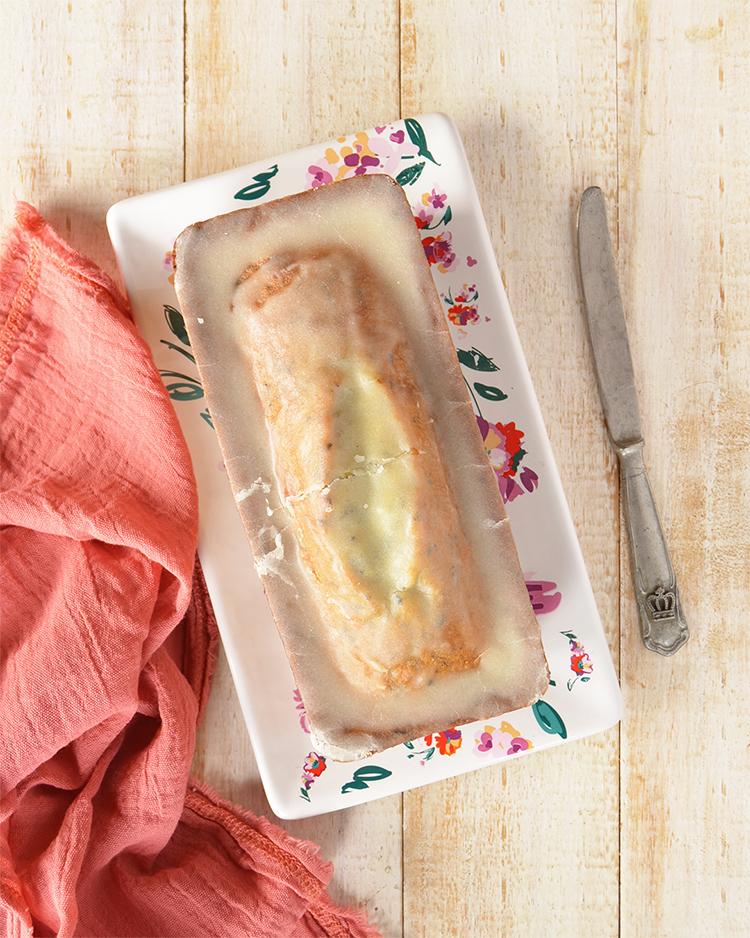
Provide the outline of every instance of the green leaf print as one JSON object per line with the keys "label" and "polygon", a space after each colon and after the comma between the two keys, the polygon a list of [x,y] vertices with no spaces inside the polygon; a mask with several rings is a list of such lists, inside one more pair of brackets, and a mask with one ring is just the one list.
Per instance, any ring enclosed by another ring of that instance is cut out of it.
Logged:
{"label": "green leaf print", "polygon": [[414,183],[420,176],[425,166],[424,162],[408,167],[400,172],[396,177],[396,181],[403,187]]}
{"label": "green leaf print", "polygon": [[419,155],[428,159],[436,165],[440,165],[431,154],[427,146],[427,140],[423,129],[419,122],[413,119],[406,119],[405,122],[407,132],[412,143],[417,146]]}
{"label": "green leaf print", "polygon": [[546,733],[553,735],[559,735],[562,739],[567,739],[567,730],[562,719],[555,709],[543,700],[539,700],[531,707],[537,722]]}
{"label": "green leaf print", "polygon": [[250,185],[243,188],[234,195],[234,199],[249,201],[258,199],[265,195],[270,189],[271,185],[271,179],[278,173],[278,165],[275,164],[267,171],[259,173],[251,178],[255,181]]}
{"label": "green leaf print", "polygon": [[182,314],[176,309],[170,305],[164,304],[164,311],[166,320],[171,332],[186,346],[190,346],[190,342]]}
{"label": "green leaf print", "polygon": [[365,789],[369,788],[369,783],[382,780],[392,775],[391,771],[381,767],[373,765],[367,765],[354,771],[353,779],[342,786],[342,794],[355,789]]}

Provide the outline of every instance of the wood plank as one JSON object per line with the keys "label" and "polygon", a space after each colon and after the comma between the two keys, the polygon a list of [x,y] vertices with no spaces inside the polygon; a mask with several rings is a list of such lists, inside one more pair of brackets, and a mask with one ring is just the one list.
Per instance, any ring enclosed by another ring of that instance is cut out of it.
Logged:
{"label": "wood plank", "polygon": [[[305,2],[298,0],[280,3],[226,1],[187,3],[186,176],[192,178],[262,159],[398,118],[398,3]],[[334,863],[335,873],[328,893],[340,904],[365,908],[386,937],[402,935],[401,796],[397,796],[332,814],[280,824],[294,836],[319,844],[322,856]],[[274,819],[264,794],[226,662],[222,654],[204,723],[198,735],[194,771],[230,800]]]}
{"label": "wood plank", "polygon": [[115,259],[106,230],[105,213],[111,204],[125,197],[183,181],[183,107],[182,8],[167,0],[158,0],[142,8],[139,4],[37,2],[6,5],[3,12],[3,131],[0,137],[0,170],[5,184],[0,195],[0,211],[3,227],[12,220],[14,197],[32,203],[64,238],[118,279]]}
{"label": "wood plank", "polygon": [[[441,110],[454,117],[464,140],[504,280],[612,648],[617,658],[618,624],[618,517],[615,467],[602,422],[580,303],[574,248],[574,219],[582,187],[596,182],[611,194],[616,186],[615,3],[562,2],[534,5],[515,3],[440,3],[440,18],[423,2],[406,2],[402,8],[402,114]],[[618,730],[404,795],[404,923],[407,936],[616,935],[618,930]]]}
{"label": "wood plank", "polygon": [[632,601],[624,597],[623,674],[627,713],[623,727],[622,936],[746,935],[750,910],[747,870],[750,866],[750,814],[747,809],[748,741],[743,705],[750,658],[750,644],[740,617],[750,588],[750,337],[748,257],[750,253],[748,144],[750,140],[750,24],[744,4],[631,2],[619,4],[620,111],[620,257],[633,333],[633,349],[647,441],[645,456],[671,548],[692,633],[689,644],[672,659],[662,660],[639,647]]}
{"label": "wood plank", "polygon": [[277,2],[226,0],[212,4],[193,0],[187,4],[186,172],[189,179],[276,155],[393,120],[399,116],[398,75],[398,0],[375,4],[354,0],[328,0],[324,3],[296,0]]}

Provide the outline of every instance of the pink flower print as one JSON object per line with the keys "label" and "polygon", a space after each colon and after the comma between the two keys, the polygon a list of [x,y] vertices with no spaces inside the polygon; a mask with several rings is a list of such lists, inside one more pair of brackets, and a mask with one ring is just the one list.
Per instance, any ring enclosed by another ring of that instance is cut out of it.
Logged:
{"label": "pink flower print", "polygon": [[503,477],[498,480],[498,484],[504,503],[512,502],[518,497],[523,494],[524,490],[520,487],[514,478],[510,477]]}
{"label": "pink flower print", "polygon": [[525,489],[529,492],[534,491],[538,486],[539,479],[537,474],[533,470],[528,467],[524,467],[521,471],[519,477],[520,480]]}
{"label": "pink flower print", "polygon": [[443,193],[439,193],[433,188],[431,192],[428,196],[427,203],[437,210],[444,208],[447,200],[447,195]]}
{"label": "pink flower print", "polygon": [[405,137],[404,130],[393,130],[393,125],[375,127],[375,132],[370,138],[366,132],[360,132],[350,137],[339,138],[334,145],[327,148],[323,156],[307,169],[307,187],[312,188],[355,175],[359,175],[373,171],[394,176],[398,173],[402,160],[416,156],[419,152],[419,147]]}
{"label": "pink flower print", "polygon": [[551,613],[559,607],[562,598],[561,592],[557,591],[557,583],[546,581],[526,581],[526,586],[533,609],[536,615]]}
{"label": "pink flower print", "polygon": [[165,269],[169,271],[168,281],[174,286],[175,273],[174,266],[174,247],[172,250],[165,252],[164,265]]}
{"label": "pink flower print", "polygon": [[493,736],[494,728],[488,725],[485,729],[475,741],[477,753],[484,755],[492,750],[493,746]]}
{"label": "pink flower print", "polygon": [[299,718],[300,726],[305,733],[310,734],[310,728],[308,719],[306,713],[305,707],[298,689],[295,688],[293,695],[295,700],[296,708],[299,712]]}
{"label": "pink flower print", "polygon": [[473,267],[477,264],[477,260],[470,256],[467,256],[467,264],[469,267]]}
{"label": "pink flower print", "polygon": [[434,216],[432,214],[428,214],[424,209],[421,209],[415,217],[415,219],[417,226],[420,230],[429,226],[432,221]]}
{"label": "pink flower print", "polygon": [[534,745],[527,739],[523,738],[513,726],[506,721],[502,721],[499,728],[487,724],[475,740],[475,754],[482,756],[493,755],[497,757],[513,754],[531,749]]}
{"label": "pink flower print", "polygon": [[311,188],[319,187],[320,186],[331,183],[333,180],[333,176],[325,169],[316,165],[311,165],[308,169],[308,181]]}

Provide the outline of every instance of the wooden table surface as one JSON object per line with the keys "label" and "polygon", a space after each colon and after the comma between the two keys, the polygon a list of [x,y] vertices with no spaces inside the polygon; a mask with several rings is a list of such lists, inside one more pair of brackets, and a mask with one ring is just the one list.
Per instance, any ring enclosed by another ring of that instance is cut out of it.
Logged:
{"label": "wooden table surface", "polygon": [[[750,936],[750,725],[747,702],[750,665],[750,195],[750,5],[746,0],[373,0],[28,0],[2,5],[0,209],[4,226],[12,219],[14,195],[35,205],[68,241],[118,277],[104,214],[115,200],[269,157],[401,117],[439,110],[452,116],[463,138],[620,679],[624,700],[623,721],[607,733],[338,813],[282,825],[294,835],[317,842],[336,868],[329,892],[337,902],[366,907],[387,938],[622,936]],[[646,462],[673,556],[693,637],[673,659],[651,654],[641,646],[618,496],[616,462],[605,431],[586,335],[574,254],[574,218],[581,191],[595,183],[606,193],[618,258],[647,442]],[[195,757],[195,772],[227,798],[261,814],[269,812],[225,660],[221,658]]]}

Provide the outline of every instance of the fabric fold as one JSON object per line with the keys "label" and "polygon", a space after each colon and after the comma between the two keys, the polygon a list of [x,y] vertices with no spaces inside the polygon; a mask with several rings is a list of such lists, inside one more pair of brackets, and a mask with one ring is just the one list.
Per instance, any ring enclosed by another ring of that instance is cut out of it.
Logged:
{"label": "fabric fold", "polygon": [[219,636],[196,554],[198,503],[190,458],[168,396],[124,300],[109,277],[60,239],[31,206],[18,202],[15,225],[7,235],[0,265],[0,311],[2,659],[0,750],[2,773],[0,792],[2,906],[9,936],[250,936],[377,936],[362,914],[336,908],[325,891],[332,871],[309,846],[295,841],[274,824],[228,804],[189,776],[196,730],[208,696]]}

